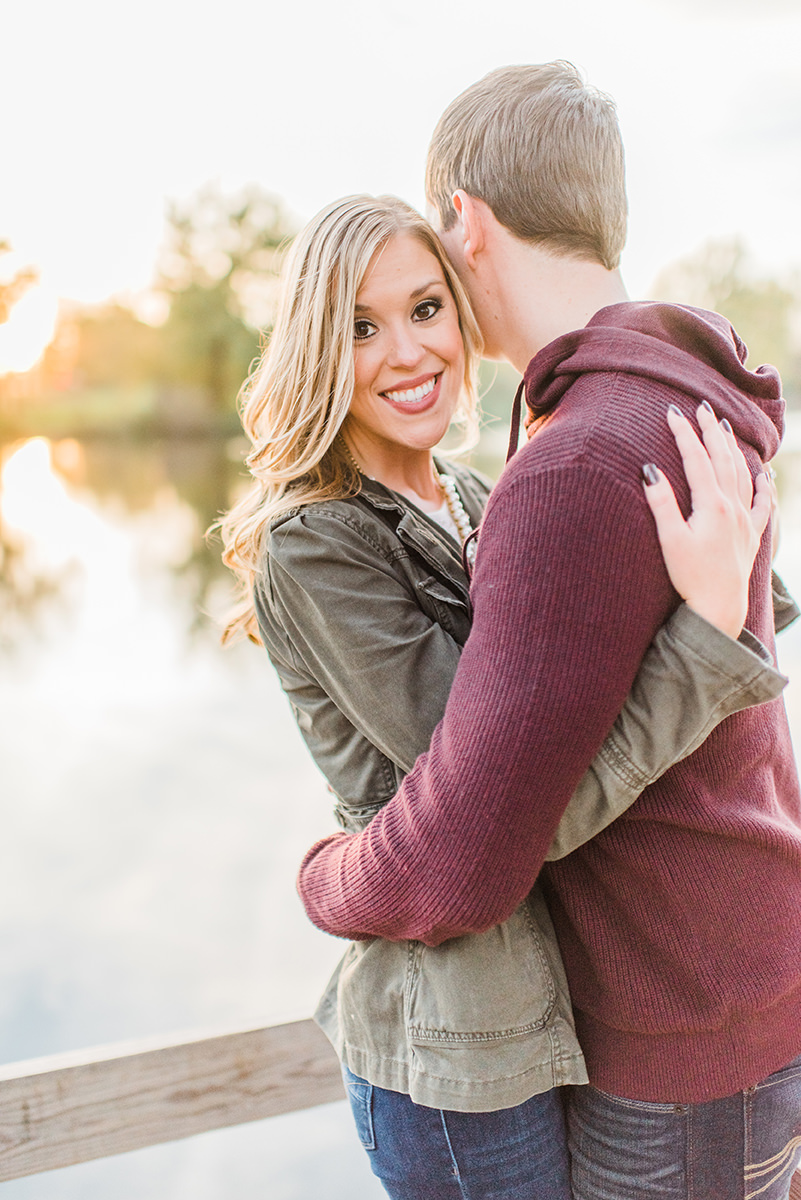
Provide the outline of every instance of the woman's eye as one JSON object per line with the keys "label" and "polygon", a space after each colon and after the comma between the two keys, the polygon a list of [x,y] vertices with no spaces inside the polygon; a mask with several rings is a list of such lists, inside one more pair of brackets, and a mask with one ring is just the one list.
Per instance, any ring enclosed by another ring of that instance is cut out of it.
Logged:
{"label": "woman's eye", "polygon": [[414,318],[420,321],[425,321],[430,319],[443,308],[443,302],[436,298],[429,298],[419,303],[414,310]]}
{"label": "woman's eye", "polygon": [[370,336],[375,331],[372,322],[362,319],[354,322],[354,336],[356,340],[364,340]]}

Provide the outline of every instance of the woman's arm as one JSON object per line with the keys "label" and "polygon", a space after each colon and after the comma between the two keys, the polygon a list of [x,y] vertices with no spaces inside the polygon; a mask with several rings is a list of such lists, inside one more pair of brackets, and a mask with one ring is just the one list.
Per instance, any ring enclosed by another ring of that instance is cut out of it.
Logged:
{"label": "woman's arm", "polygon": [[642,791],[672,766],[698,748],[715,726],[732,713],[777,698],[788,681],[774,666],[770,655],[763,645],[746,631],[737,643],[684,603],[659,631],[642,663],[619,717],[568,803],[546,857],[547,862],[562,858],[605,828],[630,807]]}

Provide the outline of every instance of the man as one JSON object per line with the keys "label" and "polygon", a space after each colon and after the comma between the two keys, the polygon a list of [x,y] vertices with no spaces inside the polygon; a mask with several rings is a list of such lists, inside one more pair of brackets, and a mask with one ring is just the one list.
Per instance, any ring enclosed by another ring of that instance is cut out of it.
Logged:
{"label": "man", "polygon": [[[571,1092],[569,1111],[575,1196],[624,1200],[641,1196],[718,1198],[786,1196],[801,1136],[801,1005],[801,799],[783,704],[778,700],[727,719],[696,752],[649,788],[626,816],[562,862],[544,865],[546,851],[568,799],[621,707],[647,645],[678,602],[664,569],[639,478],[660,464],[686,507],[687,491],[665,415],[670,404],[689,414],[705,399],[737,436],[755,473],[777,450],[783,413],[778,379],[771,370],[745,371],[744,348],[724,319],[689,308],[628,303],[618,269],[626,219],[622,147],[612,104],[563,63],[497,70],[456,99],[439,123],[428,155],[427,191],[446,249],[472,300],[489,357],[504,357],[525,374],[525,395],[538,427],[495,488],[482,529],[473,585],[474,622],[442,724],[401,790],[361,836],[328,839],[313,849],[301,870],[300,887],[308,913],[318,926],[340,935],[419,939],[430,944],[489,927],[507,918],[541,876],[559,937],[591,1085]],[[747,628],[769,646],[773,642],[768,538],[754,565]]]}

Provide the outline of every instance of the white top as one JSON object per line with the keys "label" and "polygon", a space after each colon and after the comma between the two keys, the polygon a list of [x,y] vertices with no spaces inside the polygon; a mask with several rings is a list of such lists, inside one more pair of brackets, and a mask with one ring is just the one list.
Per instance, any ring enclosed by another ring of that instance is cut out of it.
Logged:
{"label": "white top", "polygon": [[426,512],[426,515],[437,523],[450,535],[451,535],[458,545],[461,541],[458,529],[454,521],[447,503],[445,501],[437,510]]}

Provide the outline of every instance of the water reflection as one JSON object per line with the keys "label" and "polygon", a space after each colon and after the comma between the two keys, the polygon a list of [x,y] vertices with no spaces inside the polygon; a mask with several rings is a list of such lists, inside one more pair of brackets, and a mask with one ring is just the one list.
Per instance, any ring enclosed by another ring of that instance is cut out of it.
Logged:
{"label": "water reflection", "polygon": [[[58,603],[5,662],[0,678],[0,730],[6,825],[0,849],[0,1013],[0,1057],[7,1060],[192,1025],[308,1014],[337,948],[306,927],[293,887],[294,867],[307,843],[330,826],[326,791],[306,756],[265,657],[246,645],[223,653],[213,621],[194,617],[225,579],[215,548],[206,546],[202,531],[226,499],[236,471],[223,448],[194,443],[138,446],[34,442],[15,447],[4,464],[3,516],[24,551],[30,572],[59,580]],[[276,813],[291,797],[297,810],[276,829]],[[308,951],[298,970],[296,945]]]}
{"label": "water reflection", "polygon": [[[187,616],[183,628],[190,637],[203,625],[205,614],[214,609],[218,585],[228,582],[219,560],[219,541],[203,536],[210,525],[229,504],[233,488],[242,480],[241,445],[214,438],[178,439],[129,443],[123,440],[61,441],[52,445],[40,438],[6,448],[0,494],[0,586],[6,599],[0,633],[7,644],[15,643],[24,630],[35,632],[45,602],[67,604],[71,600],[70,577],[88,569],[97,554],[108,554],[99,522],[88,514],[99,507],[105,519],[120,530],[124,524],[148,526],[148,543],[142,547],[142,570],[169,571],[176,598]],[[89,527],[94,526],[95,548],[91,548]]]}
{"label": "water reflection", "polygon": [[[0,651],[9,652],[19,644],[25,633],[37,630],[46,614],[59,599],[63,603],[71,574],[70,563],[62,563],[60,567],[42,562],[37,543],[27,526],[29,514],[36,511],[38,497],[35,490],[36,458],[41,459],[40,450],[47,452],[45,443],[32,442],[4,454],[0,447]],[[55,482],[51,474],[47,480]]]}

